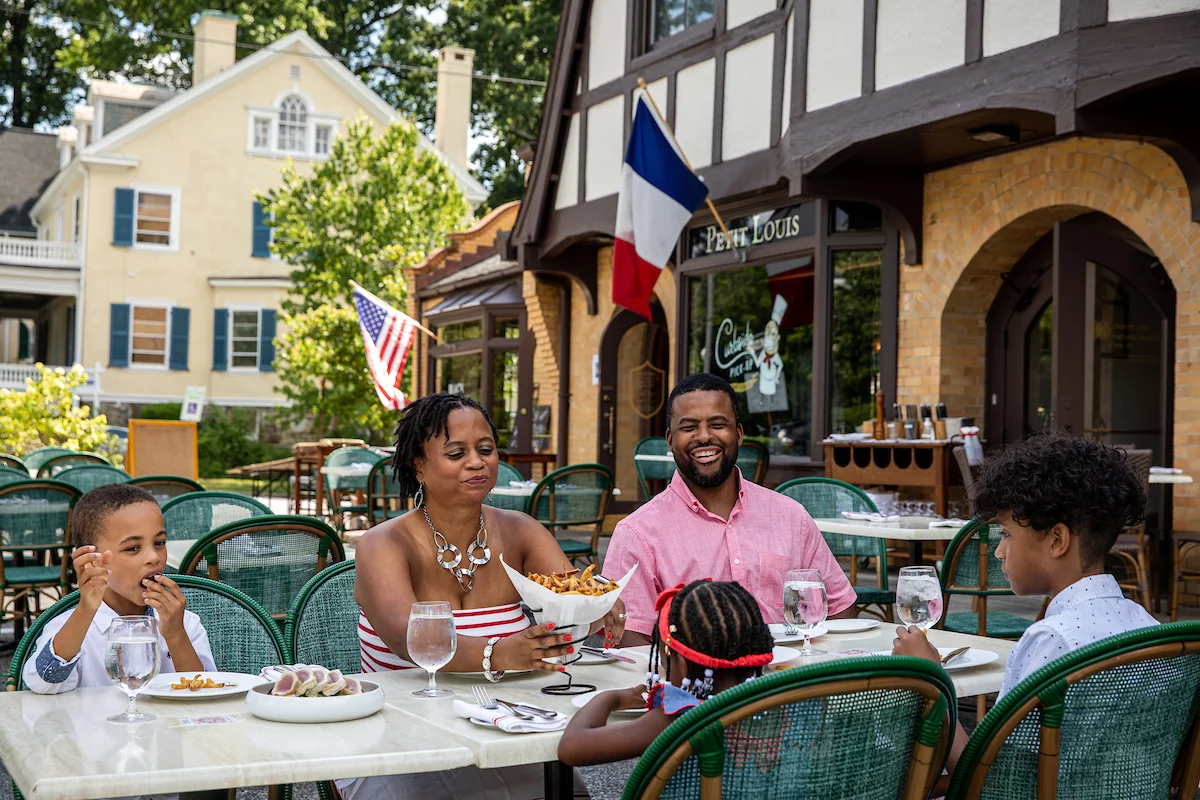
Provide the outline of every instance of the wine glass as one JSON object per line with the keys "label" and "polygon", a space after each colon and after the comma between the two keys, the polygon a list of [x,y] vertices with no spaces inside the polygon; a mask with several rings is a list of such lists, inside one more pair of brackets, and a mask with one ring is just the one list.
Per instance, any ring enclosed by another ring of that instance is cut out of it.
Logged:
{"label": "wine glass", "polygon": [[130,723],[152,721],[156,717],[138,711],[136,707],[136,696],[157,676],[160,666],[160,646],[156,620],[148,615],[118,616],[108,629],[105,664],[109,679],[128,696],[128,704],[125,712],[109,717],[109,721]]}
{"label": "wine glass", "polygon": [[803,646],[799,652],[801,656],[812,656],[825,652],[811,647],[809,639],[811,631],[826,621],[828,610],[826,590],[820,571],[815,569],[797,569],[786,572],[783,593],[783,607],[785,623],[792,629],[798,629],[803,637]]}
{"label": "wine glass", "polygon": [[435,673],[452,660],[456,651],[456,632],[452,610],[448,602],[415,602],[411,609],[407,633],[407,648],[410,659],[430,674],[427,688],[412,692],[413,696],[434,698],[452,696],[454,692],[437,687]]}
{"label": "wine glass", "polygon": [[936,570],[930,566],[907,566],[900,569],[896,590],[896,606],[900,620],[907,626],[915,626],[925,632],[941,619],[943,607],[943,599]]}

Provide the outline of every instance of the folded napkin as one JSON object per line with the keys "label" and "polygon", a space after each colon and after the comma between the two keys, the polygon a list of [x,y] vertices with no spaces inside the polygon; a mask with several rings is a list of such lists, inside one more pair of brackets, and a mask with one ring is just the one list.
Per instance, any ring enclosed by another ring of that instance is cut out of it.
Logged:
{"label": "folded napkin", "polygon": [[930,529],[941,528],[960,528],[966,525],[970,521],[961,519],[956,518],[952,519],[944,519],[931,521],[928,526]]}
{"label": "folded napkin", "polygon": [[1155,474],[1177,475],[1184,474],[1184,471],[1180,468],[1153,466],[1150,469],[1150,473]]}
{"label": "folded napkin", "polygon": [[876,522],[895,522],[900,520],[899,515],[885,515],[878,513],[842,511],[841,515],[849,520]]}
{"label": "folded napkin", "polygon": [[860,433],[831,434],[827,441],[836,442],[849,442],[864,441],[873,439],[873,435],[859,432]]}
{"label": "folded napkin", "polygon": [[480,706],[456,699],[453,704],[455,714],[461,718],[474,720],[479,723],[496,727],[508,733],[520,733],[553,732],[567,728],[569,717],[561,712],[553,719],[534,718],[533,720],[525,720],[515,717],[506,708],[486,709]]}
{"label": "folded napkin", "polygon": [[522,489],[527,488],[534,488],[537,486],[537,482],[533,481],[510,481],[508,485],[512,488]]}

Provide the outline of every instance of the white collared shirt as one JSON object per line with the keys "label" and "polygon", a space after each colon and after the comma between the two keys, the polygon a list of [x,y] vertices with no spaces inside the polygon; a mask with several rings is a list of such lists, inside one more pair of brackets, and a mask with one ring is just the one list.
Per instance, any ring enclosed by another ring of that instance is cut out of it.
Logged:
{"label": "white collared shirt", "polygon": [[1030,626],[1020,638],[1007,660],[1003,684],[1000,693],[1001,697],[1040,668],[1069,653],[1105,638],[1159,623],[1140,605],[1125,598],[1115,578],[1107,573],[1082,578],[1056,595],[1048,606],[1044,618]]}
{"label": "white collared shirt", "polygon": [[[32,654],[24,664],[22,676],[27,686],[37,694],[54,694],[66,692],[79,687],[85,688],[112,685],[105,668],[108,629],[118,614],[103,602],[96,612],[79,651],[73,660],[67,661],[59,657],[52,648],[53,639],[74,613],[78,613],[78,607],[69,613],[62,614],[47,623],[37,641]],[[205,630],[197,614],[184,610],[184,628],[205,671],[215,670],[215,664]],[[171,657],[160,631],[159,638],[161,664],[159,672],[163,674],[175,671]],[[154,614],[153,608],[147,607],[147,614]]]}

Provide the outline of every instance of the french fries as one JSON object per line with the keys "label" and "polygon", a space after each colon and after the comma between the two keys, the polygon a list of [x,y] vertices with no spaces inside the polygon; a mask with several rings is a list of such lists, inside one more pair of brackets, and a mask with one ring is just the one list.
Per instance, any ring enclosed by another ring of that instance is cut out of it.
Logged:
{"label": "french fries", "polygon": [[183,690],[196,691],[208,689],[217,689],[234,686],[236,684],[217,682],[212,680],[201,675],[197,675],[193,678],[180,678],[178,682],[171,684],[171,689],[176,690]]}
{"label": "french fries", "polygon": [[571,595],[599,596],[606,594],[619,588],[617,582],[606,580],[602,582],[593,575],[596,565],[590,565],[581,573],[577,568],[569,568],[564,562],[564,571],[548,575],[530,572],[526,577],[530,580],[558,594]]}

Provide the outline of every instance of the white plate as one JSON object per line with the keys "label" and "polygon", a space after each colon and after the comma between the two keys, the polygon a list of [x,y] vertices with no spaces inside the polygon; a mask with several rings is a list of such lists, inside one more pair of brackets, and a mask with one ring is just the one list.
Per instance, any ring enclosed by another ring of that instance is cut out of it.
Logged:
{"label": "white plate", "polygon": [[859,619],[835,619],[827,620],[825,626],[830,633],[851,633],[871,630],[880,626],[881,622],[876,619],[863,618]]}
{"label": "white plate", "polygon": [[[166,673],[158,675],[142,695],[159,699],[186,700],[208,699],[243,694],[254,687],[270,682],[260,676],[233,672],[188,672],[186,673]],[[235,685],[217,689],[205,689],[194,691],[186,689],[171,689],[171,683],[177,683],[181,678],[192,679],[198,675],[222,683],[231,683]]]}
{"label": "white plate", "polygon": [[[612,663],[619,660],[605,654],[589,652],[581,652],[578,659],[570,662],[569,666],[585,666],[596,665]],[[549,663],[559,664],[564,657],[551,657],[543,660]],[[569,660],[575,658],[575,655],[565,657]]]}
{"label": "white plate", "polygon": [[[459,677],[485,679],[485,675],[483,671],[476,671],[472,672],[451,672],[447,674]],[[508,670],[504,672],[505,677],[513,677],[533,672],[535,670]]]}
{"label": "white plate", "polygon": [[[999,654],[995,652],[971,647],[967,652],[961,654],[952,661],[949,666],[944,667],[948,673],[972,668],[992,663],[999,659]],[[940,656],[944,657],[957,648],[947,647],[942,647],[938,649]],[[893,655],[891,650],[874,651],[873,655]]]}
{"label": "white plate", "polygon": [[[774,640],[776,644],[798,642],[802,642],[804,637],[800,634],[791,635],[786,633],[786,626],[781,623],[769,625]],[[827,622],[812,629],[809,634],[810,639],[819,637],[829,632],[828,621]]]}
{"label": "white plate", "polygon": [[785,663],[794,659],[800,655],[800,651],[790,647],[776,645],[773,649],[773,658],[771,665]]}
{"label": "white plate", "polygon": [[[600,693],[599,691],[578,695],[571,698],[572,705],[578,708],[582,708]],[[639,708],[635,709],[624,709],[618,710],[612,713],[619,715],[638,716],[645,713],[646,708]]]}
{"label": "white plate", "polygon": [[385,700],[384,692],[377,684],[365,680],[360,682],[363,690],[362,694],[330,697],[276,697],[268,694],[274,683],[257,686],[247,692],[246,703],[251,713],[260,718],[272,721],[290,723],[325,723],[355,720],[372,715],[383,707]]}

